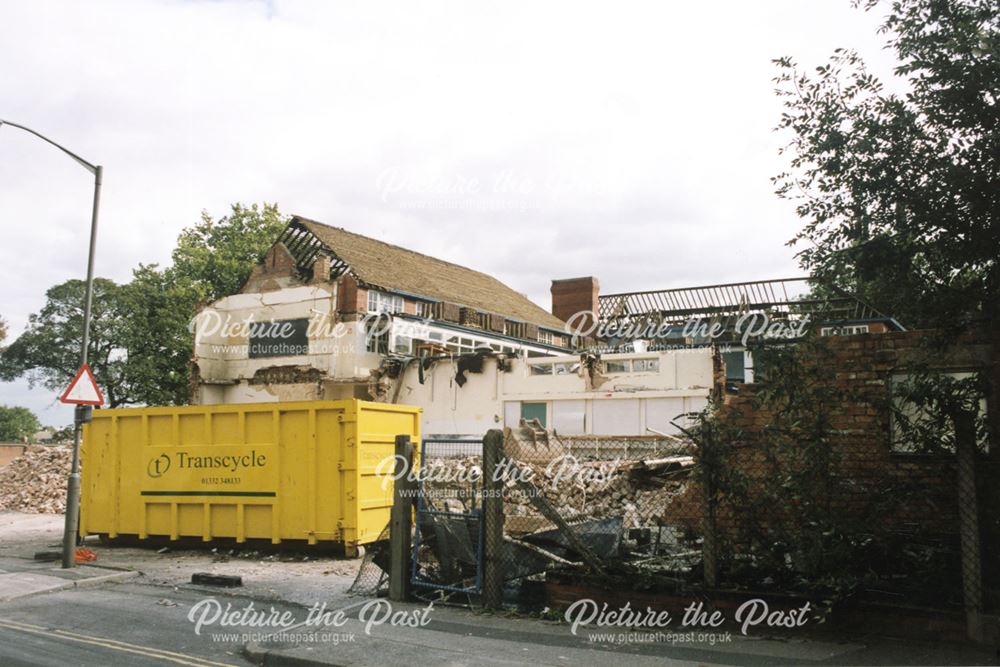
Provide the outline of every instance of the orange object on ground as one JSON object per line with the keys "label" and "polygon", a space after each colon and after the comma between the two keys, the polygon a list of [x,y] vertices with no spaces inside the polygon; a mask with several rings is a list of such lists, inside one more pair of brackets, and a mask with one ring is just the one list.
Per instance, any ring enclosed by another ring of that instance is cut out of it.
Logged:
{"label": "orange object on ground", "polygon": [[86,548],[78,548],[75,552],[75,562],[77,563],[92,562],[97,560],[97,554],[93,550]]}

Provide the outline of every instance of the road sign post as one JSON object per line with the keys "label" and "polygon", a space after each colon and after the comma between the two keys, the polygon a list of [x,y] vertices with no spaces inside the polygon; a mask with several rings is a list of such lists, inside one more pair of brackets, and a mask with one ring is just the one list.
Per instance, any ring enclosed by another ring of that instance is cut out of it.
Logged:
{"label": "road sign post", "polygon": [[[53,140],[26,126],[0,119],[0,127],[7,125],[17,128],[39,138],[57,148],[86,169],[94,176],[94,190],[92,208],[84,306],[83,328],[80,354],[82,367],[87,367],[89,346],[94,280],[94,267],[99,208],[103,177],[103,166],[92,164]],[[76,528],[78,519],[80,422],[75,419],[75,430],[72,471],[68,484],[67,494],[66,523],[64,535],[63,568],[72,568],[75,563],[75,551],[74,547]],[[74,474],[77,478],[74,495]]]}
{"label": "road sign post", "polygon": [[71,568],[75,566],[75,556],[77,536],[79,529],[80,467],[79,460],[82,425],[90,421],[93,406],[104,404],[104,397],[88,364],[84,363],[59,399],[63,403],[75,405],[74,418],[74,443],[72,457],[71,473],[68,479],[65,527],[63,541],[62,568]]}

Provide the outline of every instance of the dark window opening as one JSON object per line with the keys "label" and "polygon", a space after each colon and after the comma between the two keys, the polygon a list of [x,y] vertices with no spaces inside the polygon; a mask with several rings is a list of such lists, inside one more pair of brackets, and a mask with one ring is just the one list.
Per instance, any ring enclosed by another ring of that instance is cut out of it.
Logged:
{"label": "dark window opening", "polygon": [[308,318],[272,321],[255,323],[251,325],[250,330],[248,355],[250,359],[284,356],[306,355],[309,351],[308,338]]}

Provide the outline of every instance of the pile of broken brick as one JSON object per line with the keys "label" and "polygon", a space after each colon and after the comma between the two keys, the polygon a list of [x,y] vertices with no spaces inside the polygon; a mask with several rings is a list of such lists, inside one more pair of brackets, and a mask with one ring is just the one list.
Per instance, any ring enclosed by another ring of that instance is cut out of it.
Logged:
{"label": "pile of broken brick", "polygon": [[[551,525],[540,513],[532,495],[541,495],[568,522],[621,516],[623,529],[643,528],[671,523],[676,509],[698,502],[690,474],[696,464],[689,444],[681,443],[674,452],[643,459],[584,460],[578,458],[550,431],[533,429],[529,426],[518,429],[506,429],[504,451],[509,460],[505,467],[505,530],[510,534],[522,534],[546,529]],[[470,471],[480,472],[481,459],[478,455],[424,461],[425,467],[435,469],[428,477],[432,480],[461,480],[426,485],[431,497],[445,496],[444,500],[433,502],[435,508],[453,512],[466,512],[473,508],[475,494],[444,494],[440,493],[446,487],[453,491],[467,483]],[[515,479],[530,481],[530,488],[518,484]],[[685,508],[680,514],[691,513]]]}
{"label": "pile of broken brick", "polygon": [[32,513],[58,514],[65,512],[66,487],[71,465],[71,448],[66,446],[48,446],[32,445],[27,448],[23,454],[0,469],[0,511],[14,511]]}

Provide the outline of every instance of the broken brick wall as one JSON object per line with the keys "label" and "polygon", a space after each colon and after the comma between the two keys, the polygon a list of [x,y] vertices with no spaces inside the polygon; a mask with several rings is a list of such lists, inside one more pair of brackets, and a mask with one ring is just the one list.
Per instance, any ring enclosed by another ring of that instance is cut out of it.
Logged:
{"label": "broken brick wall", "polygon": [[[930,332],[913,331],[824,338],[832,357],[823,358],[820,376],[825,372],[832,387],[839,389],[850,399],[827,407],[832,430],[830,445],[834,449],[832,471],[837,483],[830,486],[830,506],[845,517],[870,517],[878,493],[891,497],[892,488],[912,491],[906,502],[894,502],[888,497],[887,513],[878,517],[884,529],[948,535],[957,532],[957,495],[954,457],[896,453],[892,451],[891,428],[891,376],[923,363],[944,370],[982,369],[996,379],[995,355],[988,336],[969,333],[955,347],[943,352],[929,345]],[[757,405],[762,385],[744,384],[739,393],[726,396],[722,412],[728,421],[744,431],[745,441],[733,444],[728,463],[744,471],[751,486],[776,483],[760,439],[773,418],[765,405]],[[995,491],[1000,475],[996,453],[988,453],[979,459],[980,512],[985,541],[1000,536],[1000,495]],[[669,520],[698,530],[705,506],[701,485],[692,485],[685,497],[676,499],[669,509]],[[723,506],[718,509],[717,528],[720,533],[737,533],[744,524],[743,508]],[[987,406],[997,405],[996,380]],[[773,507],[769,510],[777,517],[788,508]],[[996,410],[988,409],[990,420],[996,423]],[[997,448],[995,434],[991,451]]]}

